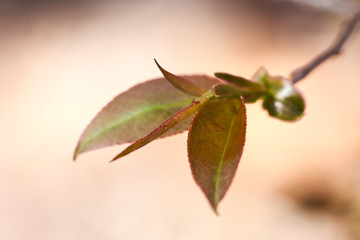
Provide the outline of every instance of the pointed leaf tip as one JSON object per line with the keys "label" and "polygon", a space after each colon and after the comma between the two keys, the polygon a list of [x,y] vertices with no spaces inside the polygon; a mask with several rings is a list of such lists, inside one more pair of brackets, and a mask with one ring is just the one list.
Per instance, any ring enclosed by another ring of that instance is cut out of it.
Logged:
{"label": "pointed leaf tip", "polygon": [[240,160],[245,142],[246,124],[246,110],[243,100],[240,98],[219,98],[210,100],[202,106],[196,115],[188,134],[188,156],[193,176],[195,180],[205,194],[216,214],[217,210],[218,204],[225,195],[235,175],[238,164]]}
{"label": "pointed leaf tip", "polygon": [[164,76],[173,86],[182,91],[188,94],[195,96],[200,96],[206,92],[207,90],[204,89],[194,84],[183,77],[175,75],[167,71],[163,68],[160,65],[157,61],[158,60],[154,59],[155,62],[158,67]]}
{"label": "pointed leaf tip", "polygon": [[74,153],[73,156],[73,160],[75,163],[78,153],[78,148],[76,148]]}

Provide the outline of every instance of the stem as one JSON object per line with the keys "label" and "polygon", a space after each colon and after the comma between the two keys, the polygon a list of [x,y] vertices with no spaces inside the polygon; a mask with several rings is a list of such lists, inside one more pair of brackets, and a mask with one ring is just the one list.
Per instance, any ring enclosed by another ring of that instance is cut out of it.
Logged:
{"label": "stem", "polygon": [[351,17],[344,21],[340,28],[339,32],[335,38],[334,42],[325,50],[313,59],[306,64],[296,69],[291,73],[290,80],[294,83],[298,82],[306,76],[313,70],[322,63],[331,57],[340,54],[344,44],[352,33],[356,25],[360,18],[360,9],[351,16]]}

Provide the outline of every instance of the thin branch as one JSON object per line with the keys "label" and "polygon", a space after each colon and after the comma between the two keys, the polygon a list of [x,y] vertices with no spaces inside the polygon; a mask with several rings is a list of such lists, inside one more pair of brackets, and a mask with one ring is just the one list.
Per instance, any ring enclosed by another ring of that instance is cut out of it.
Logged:
{"label": "thin branch", "polygon": [[306,76],[313,70],[322,63],[331,57],[340,54],[344,44],[352,33],[357,23],[360,19],[360,9],[348,19],[344,21],[341,27],[339,32],[334,41],[328,48],[306,64],[294,70],[291,74],[290,80],[294,83],[298,82]]}

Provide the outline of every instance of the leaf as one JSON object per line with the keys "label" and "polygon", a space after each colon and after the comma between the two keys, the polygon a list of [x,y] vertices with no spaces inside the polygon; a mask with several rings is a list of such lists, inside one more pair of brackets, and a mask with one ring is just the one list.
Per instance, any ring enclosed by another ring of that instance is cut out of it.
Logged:
{"label": "leaf", "polygon": [[[87,151],[117,144],[133,142],[145,136],[173,115],[192,103],[193,97],[180,91],[175,88],[164,78],[160,78],[137,85],[119,95],[100,111],[84,131],[77,145],[74,155],[74,161],[79,154]],[[190,81],[195,83],[205,88],[210,89],[212,85],[218,82],[216,79],[201,75],[185,76]],[[179,133],[189,129],[191,120],[184,121],[161,136],[164,137]]]}
{"label": "leaf", "polygon": [[227,191],[232,181],[242,154],[245,142],[246,124],[246,110],[243,100],[240,98],[219,98],[211,99],[205,103],[195,116],[191,127],[188,134],[188,156],[193,176],[195,180],[205,194],[215,212],[217,213],[217,206]]}
{"label": "leaf", "polygon": [[241,95],[244,99],[244,102],[247,103],[252,103],[258,100],[263,94],[262,92],[252,92],[252,91],[248,89],[238,88],[228,84],[218,84],[213,87],[215,94],[219,96],[236,96],[240,97]]}
{"label": "leaf", "polygon": [[253,92],[264,92],[265,89],[264,88],[261,83],[257,82],[251,81],[242,77],[233,75],[227,73],[223,73],[217,72],[219,73],[215,73],[215,76],[219,78],[228,82],[232,83],[237,86],[244,90],[248,89],[246,90]]}
{"label": "leaf", "polygon": [[206,92],[207,90],[208,89],[203,89],[200,87],[187,80],[186,78],[179,76],[177,76],[167,71],[160,66],[156,60],[155,58],[154,60],[158,67],[163,74],[166,79],[175,87],[180,90],[188,94],[195,96],[200,96]]}
{"label": "leaf", "polygon": [[163,123],[157,128],[145,137],[138,140],[134,143],[129,146],[116,156],[112,161],[116,160],[142,147],[146,145],[159,137],[170,129],[174,127],[179,123],[190,117],[194,113],[198,110],[200,106],[204,104],[207,100],[208,98],[199,102],[195,101],[193,101],[191,105],[182,110],[167,120]]}

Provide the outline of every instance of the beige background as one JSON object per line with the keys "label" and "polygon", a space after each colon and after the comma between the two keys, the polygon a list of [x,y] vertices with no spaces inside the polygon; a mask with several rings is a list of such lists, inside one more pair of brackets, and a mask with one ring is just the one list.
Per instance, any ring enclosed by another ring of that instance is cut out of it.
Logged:
{"label": "beige background", "polygon": [[[305,118],[296,123],[287,123],[269,118],[259,103],[248,105],[248,130],[245,151],[232,186],[219,207],[220,217],[214,215],[205,198],[192,179],[186,153],[186,133],[155,142],[121,160],[111,164],[106,163],[125,146],[118,146],[87,153],[80,156],[76,163],[72,162],[72,154],[80,135],[88,123],[103,106],[119,93],[136,84],[161,75],[152,60],[155,56],[165,68],[175,73],[205,73],[210,75],[217,70],[249,77],[261,66],[265,66],[271,74],[287,75],[295,68],[306,62],[330,43],[338,30],[341,16],[323,11],[280,3],[267,3],[263,1],[192,1],[138,0],[130,3],[124,1],[84,2],[64,4],[17,4],[5,1],[1,3],[0,35],[0,239],[50,240],[109,239],[252,239],[316,240],[349,239],[348,232],[354,227],[359,216],[360,142],[360,86],[359,71],[360,41],[359,34],[355,34],[348,43],[344,54],[327,62],[298,84],[306,98],[307,106]],[[302,195],[330,199],[330,204],[316,211],[305,211],[297,205]]]}

